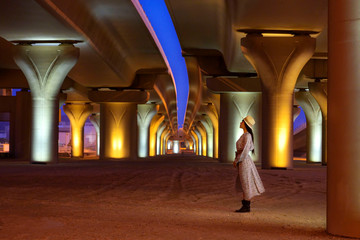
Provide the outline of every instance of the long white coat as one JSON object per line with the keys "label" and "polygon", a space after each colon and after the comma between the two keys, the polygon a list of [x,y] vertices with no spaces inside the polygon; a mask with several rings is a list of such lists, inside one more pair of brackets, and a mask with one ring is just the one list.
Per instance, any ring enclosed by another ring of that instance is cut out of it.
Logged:
{"label": "long white coat", "polygon": [[240,137],[236,143],[237,155],[236,153],[235,161],[237,164],[237,170],[236,187],[238,191],[243,191],[243,200],[249,200],[253,197],[259,195],[265,191],[264,187],[255,165],[251,158],[249,154],[254,148],[252,138],[250,133],[246,132]]}

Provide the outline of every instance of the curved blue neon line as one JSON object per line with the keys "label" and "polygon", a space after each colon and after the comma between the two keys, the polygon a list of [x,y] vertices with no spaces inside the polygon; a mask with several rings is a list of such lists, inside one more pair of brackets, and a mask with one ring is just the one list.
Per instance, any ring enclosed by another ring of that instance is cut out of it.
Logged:
{"label": "curved blue neon line", "polygon": [[167,57],[174,78],[176,89],[177,106],[178,128],[182,128],[184,121],[188,98],[189,90],[189,83],[187,70],[184,58],[182,56],[181,51],[181,47],[171,18],[165,3],[163,0],[139,0],[139,1],[151,24],[157,36],[165,54]]}

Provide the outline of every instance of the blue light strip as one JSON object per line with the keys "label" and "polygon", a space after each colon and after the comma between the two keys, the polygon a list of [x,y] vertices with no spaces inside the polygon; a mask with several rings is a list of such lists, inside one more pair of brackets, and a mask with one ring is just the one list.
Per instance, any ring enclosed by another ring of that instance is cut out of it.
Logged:
{"label": "blue light strip", "polygon": [[171,18],[164,0],[139,0],[139,1],[157,36],[165,54],[168,60],[171,70],[172,71],[176,89],[177,106],[178,128],[182,128],[184,121],[188,98],[189,90],[189,83],[186,65],[181,53],[181,47]]}

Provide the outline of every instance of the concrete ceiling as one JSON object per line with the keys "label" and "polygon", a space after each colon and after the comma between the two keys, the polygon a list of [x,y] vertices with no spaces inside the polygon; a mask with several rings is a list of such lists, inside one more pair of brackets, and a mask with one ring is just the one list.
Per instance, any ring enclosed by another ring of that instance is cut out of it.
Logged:
{"label": "concrete ceiling", "polygon": [[[1,2],[0,15],[0,77],[20,75],[14,73],[18,68],[12,59],[12,41],[43,41],[48,40],[55,41],[68,40],[81,41],[74,46],[80,47],[80,57],[74,68],[70,72],[67,78],[87,88],[111,87],[116,88],[131,87],[134,83],[140,89],[143,79],[150,79],[141,75],[146,74],[164,74],[166,70],[166,65],[155,43],[133,4],[130,0],[6,0]],[[256,72],[242,54],[240,46],[240,39],[246,35],[243,31],[256,30],[309,31],[317,33],[312,35],[317,38],[317,43],[315,55],[326,57],[327,51],[327,0],[181,0],[165,0],[179,38],[182,49],[186,55],[198,58],[198,62],[203,74],[223,75],[254,76]],[[190,110],[198,109],[193,103],[201,104],[196,93],[201,89],[189,89],[192,93],[189,101],[192,105]],[[197,88],[203,80],[201,74],[192,74],[197,79],[190,78],[190,86]],[[174,99],[170,98],[167,107],[173,106],[167,113],[175,120],[174,112]],[[167,99],[163,93],[162,99]],[[198,68],[192,64],[191,68]]]}

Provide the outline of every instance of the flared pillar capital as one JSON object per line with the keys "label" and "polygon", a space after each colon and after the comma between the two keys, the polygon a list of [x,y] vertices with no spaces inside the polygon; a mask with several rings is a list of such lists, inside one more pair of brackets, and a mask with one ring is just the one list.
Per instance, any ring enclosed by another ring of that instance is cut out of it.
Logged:
{"label": "flared pillar capital", "polygon": [[327,82],[309,82],[308,84],[311,95],[315,98],[321,109],[324,119],[327,119],[327,91],[328,93],[327,86]]}
{"label": "flared pillar capital", "polygon": [[84,146],[83,142],[84,136],[83,128],[87,118],[92,112],[93,108],[89,103],[75,103],[77,104],[70,103],[66,103],[63,107],[64,112],[65,112],[69,119],[71,124],[71,134],[72,156],[75,157],[83,157],[84,153]]}
{"label": "flared pillar capital", "polygon": [[316,123],[321,124],[322,122],[322,115],[320,107],[317,101],[316,100],[309,91],[302,90],[295,93],[295,98],[296,100],[302,108],[303,109],[307,119],[308,123]]}
{"label": "flared pillar capital", "polygon": [[61,44],[58,46],[34,46],[27,44],[29,45],[17,45],[14,49],[14,60],[26,77],[30,87],[33,98],[37,98],[42,97],[47,99],[56,97],[63,82],[68,73],[76,63],[79,57],[80,52],[79,48],[74,47],[72,44]]}
{"label": "flared pillar capital", "polygon": [[241,39],[241,49],[245,56],[256,70],[262,82],[263,90],[277,91],[284,92],[282,91],[292,92],[293,90],[298,76],[303,67],[313,54],[315,49],[316,39],[306,35],[302,35],[291,37],[264,37],[260,34],[247,34],[247,37]]}

